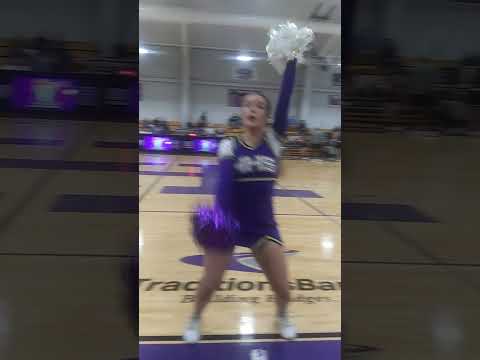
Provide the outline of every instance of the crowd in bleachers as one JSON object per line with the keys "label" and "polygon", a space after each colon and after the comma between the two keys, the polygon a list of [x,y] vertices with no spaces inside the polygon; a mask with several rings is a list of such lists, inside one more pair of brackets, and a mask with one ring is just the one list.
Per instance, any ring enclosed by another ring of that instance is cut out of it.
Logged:
{"label": "crowd in bleachers", "polygon": [[29,71],[39,73],[74,73],[109,74],[127,68],[136,68],[138,65],[138,48],[120,44],[115,45],[107,55],[99,49],[96,44],[87,42],[79,42],[56,40],[41,37],[35,38],[26,38],[6,39],[0,40],[0,70]]}
{"label": "crowd in bleachers", "polygon": [[346,130],[351,130],[389,128],[446,130],[454,128],[480,128],[480,124],[477,119],[480,114],[478,108],[480,93],[480,56],[470,56],[458,61],[442,61],[434,59],[414,59],[402,57],[397,53],[394,42],[387,41],[376,47],[359,46],[352,58],[354,63],[345,69],[343,100],[343,125]]}
{"label": "crowd in bleachers", "polygon": [[[341,133],[340,128],[336,128],[327,130],[323,129],[309,129],[302,120],[289,126],[285,143],[284,144],[284,156],[288,158],[318,158],[332,160],[336,160],[340,158],[341,140]],[[221,138],[227,136],[235,136],[243,132],[238,122],[229,120],[223,124],[219,123],[209,123],[205,113],[200,118],[197,122],[190,122],[183,124],[178,121],[169,121],[160,118],[150,119],[142,119],[139,123],[139,130],[141,134],[149,134],[161,136],[172,135],[184,135],[193,134],[197,136],[209,136]]]}

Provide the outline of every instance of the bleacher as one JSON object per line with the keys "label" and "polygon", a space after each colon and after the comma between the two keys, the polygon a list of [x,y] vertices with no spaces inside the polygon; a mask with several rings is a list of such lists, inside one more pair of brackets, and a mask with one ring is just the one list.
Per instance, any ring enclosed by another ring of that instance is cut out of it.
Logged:
{"label": "bleacher", "polygon": [[[472,83],[475,74],[480,67],[478,59],[472,60],[466,59],[460,62],[440,59],[402,58],[395,70],[405,78],[405,74],[409,74],[414,79],[417,73],[421,74],[427,67],[431,73],[435,73],[437,76],[412,93],[413,86],[408,85],[401,89],[395,87],[396,85],[382,69],[374,52],[366,52],[355,57],[355,64],[350,67],[356,79],[351,79],[353,84],[363,76],[375,78],[374,85],[355,89],[354,87],[348,86],[344,89],[351,94],[345,94],[342,100],[342,127],[344,131],[367,132],[381,132],[400,129],[418,131],[439,131],[445,126],[440,118],[434,115],[435,106],[442,102],[455,101],[463,101],[468,106],[474,106],[468,99],[467,90],[475,87]],[[391,89],[389,94],[381,89],[386,80]],[[387,97],[385,102],[378,102],[383,95]],[[468,124],[471,128],[475,127],[475,122]],[[369,91],[374,91],[375,95],[369,96]],[[459,99],[457,94],[463,94],[463,98]],[[428,88],[428,92],[422,91],[423,88]],[[469,122],[465,118],[463,122]]]}
{"label": "bleacher", "polygon": [[[329,151],[328,135],[331,130],[319,129],[310,129],[312,135],[308,136],[302,135],[296,127],[291,127],[287,130],[286,139],[284,145],[283,158],[323,158],[328,157]],[[201,129],[195,128],[186,129],[179,120],[173,120],[169,121],[160,121],[168,126],[168,133],[163,132],[158,135],[178,135],[192,133],[196,133]],[[215,137],[222,138],[228,136],[238,136],[244,131],[240,128],[233,128],[223,124],[216,123],[214,124],[209,124],[207,128],[214,130]],[[141,120],[139,126],[140,134],[155,134],[148,125],[154,122],[152,120]],[[313,134],[323,136],[324,140],[319,143],[312,144]]]}
{"label": "bleacher", "polygon": [[[124,47],[119,56],[109,57],[102,56],[98,48],[97,44],[91,42],[73,41],[60,41],[48,39],[44,39],[44,50],[51,56],[59,60],[58,56],[61,56],[63,60],[69,59],[67,67],[62,70],[55,68],[54,72],[63,71],[70,73],[109,74],[122,70],[130,68],[136,68],[138,65],[138,48],[132,46],[128,47]],[[0,67],[3,69],[20,69],[27,70],[31,69],[34,59],[27,50],[38,46],[35,42],[39,39],[12,39],[4,38],[0,40]]]}
{"label": "bleacher", "polygon": [[8,62],[9,48],[9,42],[6,40],[0,40],[0,66],[6,66]]}
{"label": "bleacher", "polygon": [[357,131],[382,132],[391,129],[435,129],[439,128],[439,120],[427,116],[421,106],[403,106],[398,103],[392,103],[388,106],[383,103],[378,104],[376,100],[366,97],[352,97],[344,100],[342,110],[342,128],[346,131]]}

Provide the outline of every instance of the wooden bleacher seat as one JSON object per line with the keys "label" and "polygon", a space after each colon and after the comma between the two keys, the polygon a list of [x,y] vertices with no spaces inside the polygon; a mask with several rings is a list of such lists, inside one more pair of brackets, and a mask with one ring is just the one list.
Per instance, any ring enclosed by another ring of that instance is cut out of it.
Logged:
{"label": "wooden bleacher seat", "polygon": [[4,39],[0,39],[0,64],[2,65],[6,65],[8,61],[8,58],[10,50],[11,42],[8,40]]}
{"label": "wooden bleacher seat", "polygon": [[180,121],[168,121],[167,123],[169,128],[171,131],[175,131],[182,127],[182,125]]}
{"label": "wooden bleacher seat", "polygon": [[63,46],[68,52],[72,58],[73,61],[77,63],[82,63],[86,61],[90,60],[96,57],[98,53],[95,44],[88,42],[69,41],[64,43]]}

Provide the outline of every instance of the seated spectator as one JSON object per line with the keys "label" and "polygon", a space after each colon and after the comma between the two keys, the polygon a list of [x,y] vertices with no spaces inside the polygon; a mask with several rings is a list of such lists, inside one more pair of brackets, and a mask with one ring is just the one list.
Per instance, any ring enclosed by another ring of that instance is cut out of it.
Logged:
{"label": "seated spectator", "polygon": [[304,120],[300,120],[298,123],[298,131],[301,132],[302,132],[307,129],[306,124]]}
{"label": "seated spectator", "polygon": [[328,133],[328,140],[326,145],[325,148],[327,155],[328,158],[333,159],[337,159],[339,155],[340,143],[341,145],[340,138],[340,132],[338,128],[334,128],[336,129],[332,129],[332,131]]}
{"label": "seated spectator", "polygon": [[199,128],[204,128],[208,127],[208,121],[207,112],[202,112],[202,113],[199,120],[198,125]]}
{"label": "seated spectator", "polygon": [[298,132],[302,137],[305,140],[303,141],[307,141],[306,139],[310,136],[310,132],[306,125],[305,120],[304,122],[303,120],[299,122],[298,131]]}
{"label": "seated spectator", "polygon": [[337,127],[332,130],[331,140],[332,142],[337,148],[340,147],[341,143],[341,129]]}
{"label": "seated spectator", "polygon": [[241,127],[241,119],[239,115],[237,114],[235,114],[231,116],[228,121],[228,124],[230,128],[237,128]]}
{"label": "seated spectator", "polygon": [[204,130],[204,134],[207,135],[215,135],[216,131],[216,129],[209,127],[202,129]]}
{"label": "seated spectator", "polygon": [[155,134],[164,135],[169,133],[169,128],[166,121],[164,120],[159,119],[155,119],[153,122],[153,129]]}

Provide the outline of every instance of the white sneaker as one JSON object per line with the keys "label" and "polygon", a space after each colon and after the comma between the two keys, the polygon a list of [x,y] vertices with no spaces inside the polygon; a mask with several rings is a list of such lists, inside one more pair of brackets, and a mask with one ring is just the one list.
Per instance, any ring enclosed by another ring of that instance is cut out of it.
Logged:
{"label": "white sneaker", "polygon": [[283,317],[278,317],[277,319],[278,325],[280,332],[281,337],[285,338],[286,339],[293,339],[297,337],[296,327],[293,324],[287,316]]}
{"label": "white sneaker", "polygon": [[199,341],[200,339],[200,320],[195,318],[191,318],[184,332],[183,339],[185,342],[190,343],[195,343]]}

